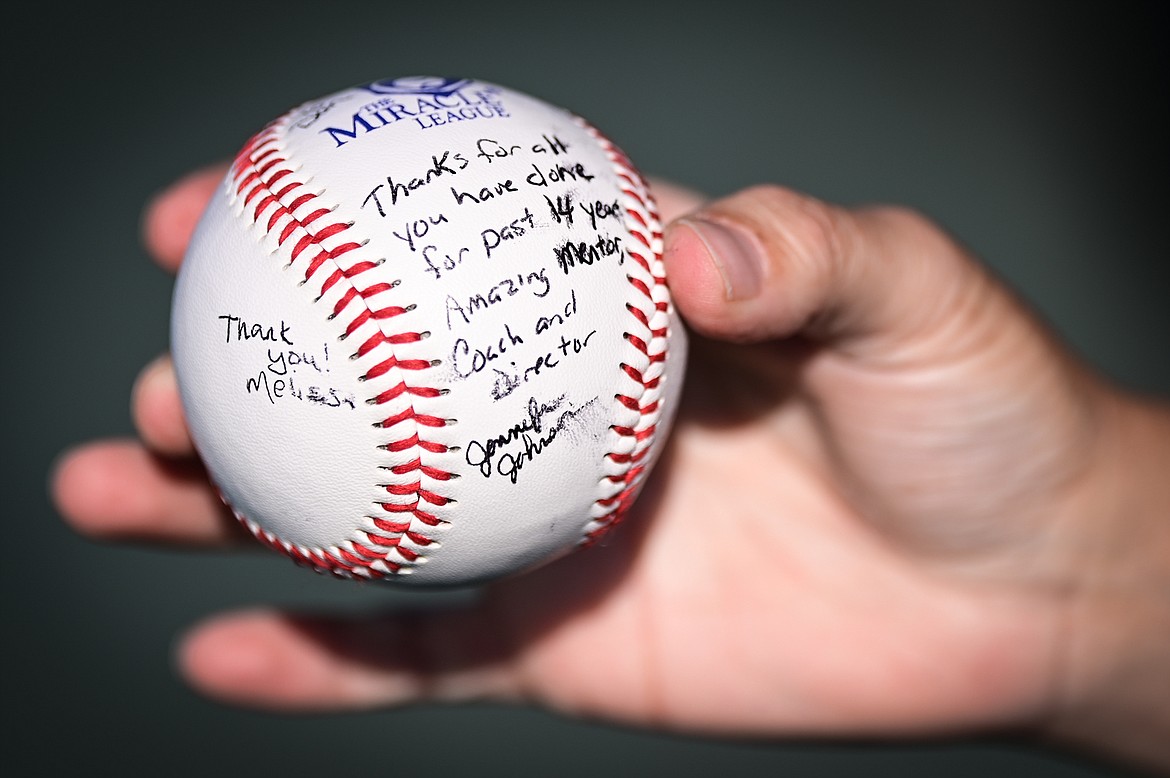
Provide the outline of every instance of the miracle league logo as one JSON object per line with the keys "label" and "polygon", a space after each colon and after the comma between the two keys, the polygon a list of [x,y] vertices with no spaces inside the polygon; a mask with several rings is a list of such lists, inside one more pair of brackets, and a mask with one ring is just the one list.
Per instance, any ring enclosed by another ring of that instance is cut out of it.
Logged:
{"label": "miracle league logo", "polygon": [[373,82],[360,87],[378,98],[364,105],[341,127],[326,127],[318,132],[328,135],[339,148],[363,135],[386,126],[402,122],[412,123],[424,130],[453,123],[510,116],[500,99],[501,88],[491,86],[472,87],[471,79],[450,79],[438,77],[407,77]]}

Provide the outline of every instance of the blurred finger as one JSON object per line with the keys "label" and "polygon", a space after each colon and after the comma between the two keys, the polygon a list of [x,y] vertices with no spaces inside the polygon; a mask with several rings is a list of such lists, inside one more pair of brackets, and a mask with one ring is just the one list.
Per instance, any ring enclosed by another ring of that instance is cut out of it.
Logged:
{"label": "blurred finger", "polygon": [[627,584],[641,545],[637,533],[625,532],[607,546],[582,550],[534,571],[492,583],[476,591],[473,603],[463,597],[428,603],[425,609],[339,616],[253,611],[216,617],[191,631],[178,651],[181,669],[191,684],[211,697],[241,705],[288,711],[348,710],[422,702],[483,700],[532,702],[556,709],[626,721],[646,721],[655,697],[647,692],[641,650],[629,650],[630,641],[644,637],[645,591]]}
{"label": "blurred finger", "polygon": [[695,191],[661,179],[651,178],[650,182],[663,224],[668,223],[698,208],[706,202],[708,198]]}
{"label": "blurred finger", "polygon": [[194,449],[185,420],[179,396],[177,383],[170,356],[163,356],[149,364],[139,375],[135,383],[132,395],[132,413],[138,432],[148,447],[157,453],[170,457],[193,456]]}
{"label": "blurred finger", "polygon": [[292,615],[271,611],[255,611],[219,616],[191,631],[181,647],[179,659],[182,672],[195,687],[211,697],[241,705],[288,711],[348,710],[387,706],[422,701],[515,697],[517,684],[509,666],[510,652],[494,638],[500,631],[484,620],[479,609],[451,613],[429,612],[412,616],[400,614],[380,618]]}
{"label": "blurred finger", "polygon": [[223,179],[227,169],[226,163],[217,165],[191,173],[173,184],[153,198],[146,208],[143,224],[143,240],[148,250],[159,264],[172,272],[177,270],[198,221],[210,198]]}
{"label": "blurred finger", "polygon": [[201,467],[193,460],[171,460],[153,455],[135,441],[104,441],[89,444],[67,453],[57,466],[53,476],[52,491],[57,507],[72,527],[82,534],[99,539],[126,539],[211,546],[237,542],[247,536],[223,506]]}

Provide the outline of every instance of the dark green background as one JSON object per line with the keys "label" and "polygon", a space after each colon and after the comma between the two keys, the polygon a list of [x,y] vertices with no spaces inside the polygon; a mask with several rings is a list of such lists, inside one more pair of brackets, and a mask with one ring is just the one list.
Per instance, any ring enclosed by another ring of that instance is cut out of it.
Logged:
{"label": "dark green background", "polygon": [[172,671],[174,637],[199,617],[233,606],[272,602],[367,609],[401,597],[312,576],[271,555],[218,555],[92,544],[65,529],[46,498],[45,482],[56,453],[75,440],[130,433],[127,393],[139,366],[166,348],[170,279],[149,263],[138,243],[139,209],[151,194],[185,171],[231,155],[254,129],[296,103],[363,80],[417,73],[472,75],[527,91],[583,113],[624,146],[642,168],[719,195],[761,180],[779,182],[840,202],[895,201],[915,206],[943,223],[1020,290],[1087,359],[1129,386],[1170,394],[1167,292],[1167,36],[1151,4],[873,3],[627,2],[416,2],[152,6],[26,4],[6,11],[4,137],[3,474],[3,771],[9,775],[258,775],[369,774],[487,775],[1084,776],[1109,774],[1108,767],[1001,741],[915,745],[732,743],[633,731],[500,707],[417,708],[357,716],[279,717],[223,708],[192,695]]}

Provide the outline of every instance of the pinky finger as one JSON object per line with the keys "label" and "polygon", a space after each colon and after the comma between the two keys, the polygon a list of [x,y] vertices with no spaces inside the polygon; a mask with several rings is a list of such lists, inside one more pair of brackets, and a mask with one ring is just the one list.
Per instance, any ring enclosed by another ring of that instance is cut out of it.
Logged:
{"label": "pinky finger", "polygon": [[180,645],[179,665],[188,682],[209,697],[244,706],[288,712],[363,710],[426,701],[449,701],[475,699],[517,700],[518,688],[508,652],[501,651],[497,641],[485,639],[484,613],[474,608],[447,613],[438,612],[367,617],[296,614],[260,610],[221,614],[196,627]]}

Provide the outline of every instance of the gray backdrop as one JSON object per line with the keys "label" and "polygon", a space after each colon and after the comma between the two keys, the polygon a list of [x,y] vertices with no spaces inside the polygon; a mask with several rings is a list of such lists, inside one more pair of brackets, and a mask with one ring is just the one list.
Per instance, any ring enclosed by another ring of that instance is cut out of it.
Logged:
{"label": "gray backdrop", "polygon": [[1129,386],[1170,394],[1166,260],[1167,38],[1151,5],[852,3],[677,2],[658,7],[604,0],[456,3],[452,2],[146,5],[136,9],[34,2],[5,11],[4,251],[3,467],[7,552],[2,563],[5,774],[201,775],[360,773],[560,775],[1104,775],[1113,769],[1031,747],[1000,741],[885,745],[706,741],[616,728],[501,707],[417,708],[363,715],[282,717],[228,709],[193,696],[172,671],[172,641],[191,622],[226,607],[269,602],[367,608],[394,601],[394,596],[313,576],[269,554],[205,554],[93,544],[65,529],[46,498],[46,475],[61,448],[89,437],[130,434],[127,392],[140,365],[166,348],[170,279],[148,262],[137,239],[140,207],[152,193],[189,169],[228,157],[253,130],[297,102],[364,80],[418,73],[469,75],[510,85],[572,108],[607,130],[644,169],[719,195],[760,181],[776,181],[845,203],[882,200],[913,204],[946,225],[1021,291],[1087,359]]}

